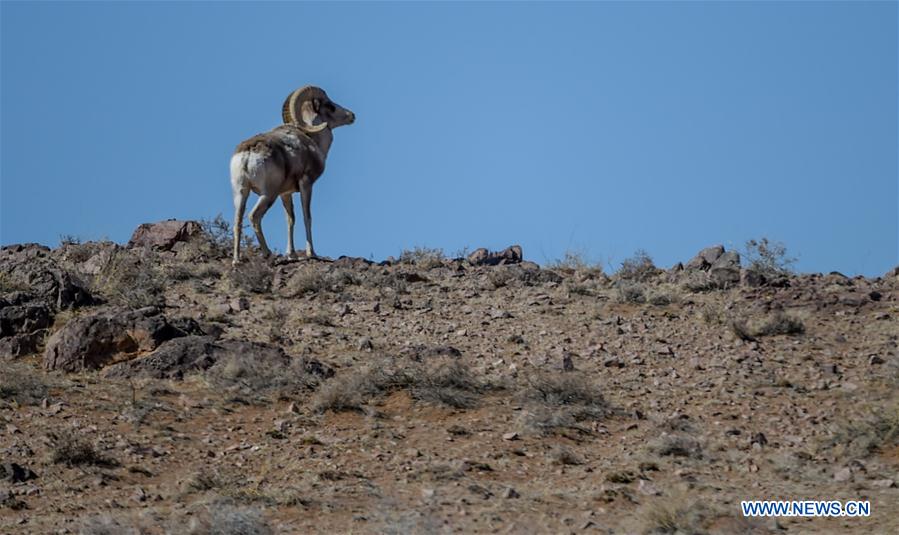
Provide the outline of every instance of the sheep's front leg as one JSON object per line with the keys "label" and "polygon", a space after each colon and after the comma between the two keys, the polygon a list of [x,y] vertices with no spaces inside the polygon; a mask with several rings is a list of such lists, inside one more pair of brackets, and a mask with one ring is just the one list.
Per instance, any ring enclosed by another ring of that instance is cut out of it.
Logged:
{"label": "sheep's front leg", "polygon": [[294,244],[294,232],[295,218],[294,209],[292,201],[292,193],[286,193],[280,196],[286,214],[288,235],[286,255],[290,258],[295,258],[296,254]]}
{"label": "sheep's front leg", "polygon": [[239,263],[242,227],[245,208],[249,192],[247,191],[236,192],[234,199],[234,203],[235,209],[233,231],[234,238],[233,247],[233,257],[232,264],[236,265]]}
{"label": "sheep's front leg", "polygon": [[258,241],[260,249],[264,257],[269,257],[271,254],[262,231],[261,222],[263,217],[274,201],[274,197],[262,195],[257,202],[250,214],[250,220]]}
{"label": "sheep's front leg", "polygon": [[304,177],[300,182],[300,190],[306,236],[306,254],[307,258],[312,258],[316,256],[313,248],[312,231],[311,203],[312,191],[312,182]]}

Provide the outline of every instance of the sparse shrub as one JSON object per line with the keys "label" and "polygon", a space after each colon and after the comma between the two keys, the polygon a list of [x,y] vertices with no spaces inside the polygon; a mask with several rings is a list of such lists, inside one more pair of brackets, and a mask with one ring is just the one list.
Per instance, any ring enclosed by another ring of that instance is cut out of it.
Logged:
{"label": "sparse shrub", "polygon": [[572,271],[577,271],[596,270],[601,273],[602,269],[601,265],[588,261],[585,254],[580,251],[567,250],[564,254],[562,258],[550,262],[548,267],[552,269],[556,269]]}
{"label": "sparse shrub", "polygon": [[[203,218],[200,222],[204,236],[188,242],[184,255],[190,257],[207,256],[218,259],[228,257],[232,254],[233,242],[233,232],[231,224],[219,213],[212,220]],[[255,237],[244,222],[242,234],[242,249],[248,251],[255,251]]]}
{"label": "sparse shrub", "polygon": [[552,450],[550,456],[554,464],[567,465],[575,466],[584,464],[585,460],[568,448],[560,445]]}
{"label": "sparse shrub", "polygon": [[274,343],[278,343],[283,340],[284,328],[287,322],[288,314],[288,310],[286,307],[279,305],[275,305],[268,311],[262,314],[262,319],[269,323],[269,342]]}
{"label": "sparse shrub", "polygon": [[732,333],[739,339],[745,341],[754,341],[755,339],[750,328],[745,320],[739,319],[731,319],[728,323]]}
{"label": "sparse shrub", "polygon": [[487,275],[487,280],[492,288],[496,289],[504,287],[508,285],[516,279],[510,270],[501,266],[489,271]]}
{"label": "sparse shrub", "polygon": [[729,512],[719,512],[706,503],[686,499],[682,496],[675,495],[657,498],[648,502],[639,509],[636,516],[640,519],[640,532],[644,535],[702,535],[709,534],[732,535],[759,535],[770,532],[759,519],[737,516]]}
{"label": "sparse shrub", "polygon": [[150,532],[141,528],[137,522],[132,518],[124,516],[115,516],[108,513],[96,514],[82,518],[77,533],[80,535],[142,535]]}
{"label": "sparse shrub", "polygon": [[313,404],[314,410],[320,412],[361,411],[367,400],[381,397],[393,391],[407,388],[414,399],[441,404],[455,408],[470,408],[477,405],[478,395],[486,386],[476,379],[468,367],[454,358],[435,358],[423,363],[412,363],[400,369],[385,360],[360,369],[328,382],[317,392]]}
{"label": "sparse shrub", "polygon": [[876,452],[899,446],[899,402],[885,407],[870,407],[866,410],[845,419],[836,425],[830,436],[823,444],[824,449],[832,449],[838,452],[842,457],[853,458],[865,458]]}
{"label": "sparse shrub", "polygon": [[331,411],[335,412],[350,411],[361,411],[367,400],[408,385],[408,379],[405,374],[398,373],[385,360],[356,370],[352,370],[325,383],[316,394],[313,400],[313,409],[318,412]]}
{"label": "sparse shrub", "polygon": [[619,279],[640,282],[646,282],[661,272],[654,264],[652,258],[643,250],[638,250],[629,258],[625,259],[622,263],[620,268],[617,272]]}
{"label": "sparse shrub", "polygon": [[321,312],[313,313],[300,316],[299,321],[304,324],[312,324],[327,327],[334,327],[334,322],[328,314]]}
{"label": "sparse shrub", "polygon": [[588,434],[589,430],[577,424],[585,420],[603,418],[612,412],[596,383],[578,374],[567,372],[538,372],[526,378],[524,385],[518,395],[528,406],[528,410],[522,414],[521,422],[524,429],[543,434],[549,434],[565,428]]}
{"label": "sparse shrub", "polygon": [[328,282],[323,272],[314,266],[302,266],[295,270],[286,283],[283,292],[286,297],[296,297],[312,293],[316,293],[327,290]]}
{"label": "sparse shrub", "polygon": [[481,384],[475,379],[469,368],[457,359],[435,359],[413,367],[409,370],[412,396],[417,399],[442,404],[450,407],[463,409],[475,407],[478,402],[478,394],[482,388]]}
{"label": "sparse shrub", "polygon": [[328,291],[336,293],[342,291],[345,287],[362,284],[360,278],[351,270],[344,268],[340,268],[324,271],[317,266],[302,266],[293,273],[286,283],[282,292],[286,297],[295,297],[313,293],[318,293]]}
{"label": "sparse shrub", "polygon": [[69,234],[61,234],[59,237],[59,242],[61,246],[72,245],[79,245],[82,243],[82,239],[77,236]]}
{"label": "sparse shrub", "polygon": [[113,466],[118,465],[114,460],[103,455],[88,441],[68,429],[60,432],[49,434],[51,444],[52,462],[59,464],[65,464],[69,466],[89,465],[106,466]]}
{"label": "sparse shrub", "polygon": [[9,293],[19,291],[28,291],[29,286],[16,278],[12,277],[9,273],[0,272],[0,294]]}
{"label": "sparse shrub", "polygon": [[644,508],[640,517],[644,519],[643,526],[644,535],[669,534],[701,534],[706,533],[705,525],[710,514],[704,505],[680,500],[663,499],[657,499]]}
{"label": "sparse shrub", "polygon": [[589,296],[593,294],[593,292],[590,286],[586,284],[573,282],[570,282],[566,285],[569,293],[576,295]]}
{"label": "sparse shrub", "polygon": [[3,364],[3,369],[0,375],[0,400],[11,400],[21,405],[33,405],[38,403],[48,395],[48,386],[44,381],[39,371],[23,363],[10,362]]}
{"label": "sparse shrub", "polygon": [[258,509],[238,506],[225,502],[216,502],[207,507],[206,513],[190,523],[188,533],[192,535],[266,535],[273,534],[274,530]]}
{"label": "sparse shrub", "polygon": [[702,458],[702,445],[695,439],[686,435],[674,434],[666,434],[649,443],[649,450],[660,456],[667,456],[691,458]]}
{"label": "sparse shrub", "polygon": [[294,358],[287,363],[271,358],[262,358],[258,355],[243,353],[233,353],[220,360],[205,372],[205,378],[211,385],[226,390],[239,397],[252,400],[273,399],[293,399],[304,396],[318,385],[319,377],[307,368],[308,361],[303,358]]}
{"label": "sparse shrub", "polygon": [[652,291],[648,292],[647,301],[651,304],[657,306],[666,306],[670,304],[675,301],[675,296],[672,294],[662,290],[657,289]]}
{"label": "sparse shrub", "polygon": [[107,261],[93,281],[93,290],[113,302],[131,308],[139,308],[147,306],[159,306],[165,303],[163,294],[166,284],[165,274],[161,268],[161,261],[156,253],[148,249],[132,252],[121,250],[114,250]]}
{"label": "sparse shrub", "polygon": [[758,336],[778,335],[801,334],[805,331],[804,323],[798,318],[789,315],[781,311],[778,311],[768,316],[754,331],[754,334]]}
{"label": "sparse shrub", "polygon": [[442,249],[415,246],[412,250],[403,250],[398,260],[401,263],[414,265],[422,269],[428,270],[442,266],[446,258]]}
{"label": "sparse shrub", "polygon": [[641,304],[646,302],[646,290],[644,285],[640,283],[624,280],[616,282],[618,301],[621,303],[630,303]]}
{"label": "sparse shrub", "polygon": [[734,335],[738,338],[745,341],[752,341],[761,336],[784,335],[802,334],[806,329],[801,319],[789,315],[781,311],[776,311],[760,319],[748,319],[741,317],[732,318],[728,323]]}
{"label": "sparse shrub", "polygon": [[769,280],[780,277],[786,277],[793,274],[792,265],[796,262],[795,258],[788,256],[785,245],[780,242],[771,242],[765,237],[758,240],[752,239],[746,242],[744,257],[748,261],[747,269],[753,271]]}
{"label": "sparse shrub", "polygon": [[546,372],[540,372],[532,375],[526,379],[526,386],[522,393],[525,399],[552,406],[573,405],[581,405],[587,407],[607,408],[607,404],[597,384],[584,378],[581,374],[561,372],[552,373]]}
{"label": "sparse shrub", "polygon": [[230,273],[230,279],[235,286],[241,289],[253,293],[263,294],[271,292],[273,281],[273,271],[264,258],[257,255],[247,255],[244,260],[232,269]]}

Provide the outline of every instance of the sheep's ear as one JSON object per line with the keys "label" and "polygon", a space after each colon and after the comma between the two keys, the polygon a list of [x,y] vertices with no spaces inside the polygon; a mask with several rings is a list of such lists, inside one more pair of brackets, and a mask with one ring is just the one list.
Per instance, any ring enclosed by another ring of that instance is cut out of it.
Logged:
{"label": "sheep's ear", "polygon": [[313,99],[313,109],[317,114],[320,110],[321,102],[319,99]]}

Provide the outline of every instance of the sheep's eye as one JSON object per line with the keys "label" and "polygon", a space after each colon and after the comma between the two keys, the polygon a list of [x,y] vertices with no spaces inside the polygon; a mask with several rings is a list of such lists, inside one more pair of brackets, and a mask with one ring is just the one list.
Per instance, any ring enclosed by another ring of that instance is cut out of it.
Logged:
{"label": "sheep's eye", "polygon": [[327,106],[327,108],[330,112],[334,112],[336,111],[336,107],[333,103],[329,103]]}

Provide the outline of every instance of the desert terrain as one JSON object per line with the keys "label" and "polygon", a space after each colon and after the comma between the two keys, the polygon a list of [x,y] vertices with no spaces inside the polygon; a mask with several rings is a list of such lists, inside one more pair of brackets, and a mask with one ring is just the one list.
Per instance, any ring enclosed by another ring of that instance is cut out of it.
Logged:
{"label": "desert terrain", "polygon": [[[358,258],[264,259],[252,252],[232,269],[228,229],[225,224],[170,221],[140,227],[128,245],[67,239],[56,249],[29,243],[0,250],[0,533],[682,533],[899,533],[899,267],[877,278],[793,273],[783,250],[762,240],[741,255],[720,247],[684,252],[683,265],[658,267],[642,252],[611,269],[591,264],[574,254],[547,265],[534,264],[519,247],[449,254],[421,247],[383,261]],[[826,499],[871,501],[868,518],[742,518],[741,499]]]}

